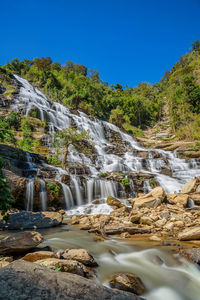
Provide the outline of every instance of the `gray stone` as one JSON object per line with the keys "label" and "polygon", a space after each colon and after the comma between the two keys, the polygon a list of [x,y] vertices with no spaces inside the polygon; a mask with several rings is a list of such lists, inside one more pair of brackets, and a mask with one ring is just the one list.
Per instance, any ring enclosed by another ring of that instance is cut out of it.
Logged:
{"label": "gray stone", "polygon": [[33,263],[22,261],[16,261],[4,268],[0,269],[0,291],[1,289],[0,299],[9,300],[30,300],[41,300],[39,299],[48,300],[90,300],[141,300],[141,298],[131,293],[117,290],[113,290],[103,286],[96,281],[87,279],[74,274],[58,272],[54,271]]}

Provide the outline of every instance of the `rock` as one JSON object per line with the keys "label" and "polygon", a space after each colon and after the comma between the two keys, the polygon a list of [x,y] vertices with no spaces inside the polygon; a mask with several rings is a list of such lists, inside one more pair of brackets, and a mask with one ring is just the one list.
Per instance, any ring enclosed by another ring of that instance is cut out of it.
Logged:
{"label": "rock", "polygon": [[13,257],[0,257],[0,268],[2,268],[8,265],[13,261]]}
{"label": "rock", "polygon": [[53,252],[49,251],[38,251],[36,252],[26,254],[23,258],[20,259],[31,262],[34,262],[38,260],[49,258],[54,258],[55,256],[55,254]]}
{"label": "rock", "polygon": [[109,283],[111,287],[117,289],[133,293],[137,295],[140,295],[144,293],[145,292],[145,288],[140,278],[133,274],[129,273],[119,273],[113,275]]}
{"label": "rock", "polygon": [[137,213],[139,214],[134,214],[130,216],[130,221],[133,223],[138,223],[139,222],[142,215],[143,214]]}
{"label": "rock", "polygon": [[155,208],[159,206],[161,204],[165,197],[165,193],[163,188],[161,187],[157,187],[154,189],[149,193],[144,196],[136,198],[133,199],[133,208],[137,208],[146,207]]}
{"label": "rock", "polygon": [[181,193],[179,194],[167,194],[167,199],[170,204],[175,204],[180,207],[185,207],[187,206],[188,198],[189,200],[189,195],[185,194],[181,194]]}
{"label": "rock", "polygon": [[163,241],[162,240],[162,239],[155,235],[154,235],[150,237],[149,236],[149,240],[159,242]]}
{"label": "rock", "polygon": [[199,205],[200,203],[200,193],[199,192],[197,193],[193,193],[189,195],[189,198],[195,202],[195,204]]}
{"label": "rock", "polygon": [[190,248],[186,249],[181,249],[179,250],[179,254],[191,262],[195,263],[200,264],[200,248]]}
{"label": "rock", "polygon": [[40,233],[31,231],[32,232],[24,231],[26,232],[16,234],[12,236],[4,238],[5,239],[0,240],[0,254],[14,253],[17,252],[23,252],[36,247],[38,245],[43,241],[43,238],[41,234]]}
{"label": "rock", "polygon": [[63,209],[59,210],[58,213],[62,215],[66,215],[66,211]]}
{"label": "rock", "polygon": [[2,220],[0,220],[0,228],[9,229],[9,230],[28,229],[43,228],[47,228],[60,225],[62,223],[63,217],[60,213],[56,212],[37,212],[23,211],[19,211],[21,212],[12,213],[10,214],[10,218],[8,222],[9,223],[4,224]]}
{"label": "rock", "polygon": [[198,190],[198,183],[200,186],[200,178],[196,177],[195,177],[190,180],[182,187],[181,192],[182,193],[186,193],[188,194],[196,191],[197,188]]}
{"label": "rock", "polygon": [[73,300],[77,299],[86,300],[109,300],[140,300],[140,297],[127,292],[117,290],[113,290],[103,286],[95,281],[84,278],[74,274],[58,272],[48,269],[37,264],[24,261],[17,261],[12,263],[8,266],[0,270],[0,282],[1,298],[7,300],[14,300],[29,299],[36,300],[41,299],[56,300],[54,299]]}
{"label": "rock", "polygon": [[194,228],[191,227],[184,230],[180,233],[179,232],[178,239],[181,240],[185,241],[190,240],[199,240],[200,238],[200,226],[196,226],[198,227],[192,227]]}
{"label": "rock", "polygon": [[144,216],[140,218],[140,223],[146,225],[152,225],[153,221],[150,217],[149,217]]}
{"label": "rock", "polygon": [[62,255],[63,258],[65,259],[69,259],[78,261],[85,265],[89,266],[94,267],[98,266],[97,262],[96,262],[92,256],[92,255],[89,254],[87,250],[83,249],[72,249],[68,250],[68,248]]}
{"label": "rock", "polygon": [[[56,270],[56,269],[62,272],[64,272],[76,274],[83,277],[92,277],[91,271],[81,263],[77,261],[73,260],[60,259],[56,258],[46,258],[48,259],[44,259],[36,261],[35,262],[35,263]],[[94,277],[94,272],[93,275]]]}
{"label": "rock", "polygon": [[108,205],[112,206],[113,208],[113,206],[118,208],[122,207],[123,204],[118,200],[115,198],[111,196],[109,196],[108,198],[107,196],[107,201],[106,201]]}
{"label": "rock", "polygon": [[120,234],[126,232],[128,232],[130,234],[139,234],[148,233],[150,232],[149,229],[145,228],[131,227],[122,227],[119,225],[117,226],[107,226],[104,230],[107,235],[111,235]]}

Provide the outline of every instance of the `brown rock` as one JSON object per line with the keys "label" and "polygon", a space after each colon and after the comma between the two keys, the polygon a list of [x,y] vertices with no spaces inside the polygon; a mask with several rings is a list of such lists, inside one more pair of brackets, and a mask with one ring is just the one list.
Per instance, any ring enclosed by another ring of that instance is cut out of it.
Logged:
{"label": "brown rock", "polygon": [[144,293],[145,292],[145,288],[144,285],[139,277],[133,274],[129,273],[117,273],[119,274],[114,274],[109,282],[111,287],[117,289],[133,293],[137,295],[140,295]]}
{"label": "brown rock", "polygon": [[200,248],[189,248],[187,249],[181,249],[179,250],[179,254],[191,262],[200,264]]}
{"label": "brown rock", "polygon": [[55,256],[53,252],[49,251],[39,251],[35,252],[26,254],[23,258],[20,259],[31,262],[34,262],[38,260],[49,258],[54,258]]}
{"label": "brown rock", "polygon": [[62,272],[64,272],[76,274],[83,277],[91,277],[91,271],[81,263],[77,261],[73,260],[60,259],[54,258],[46,258],[48,259],[44,259],[36,261],[35,262],[35,263],[56,270],[56,269]]}
{"label": "brown rock", "polygon": [[108,205],[112,206],[113,208],[113,206],[119,208],[123,205],[120,201],[115,198],[111,196],[110,195],[107,199],[107,201],[106,201]]}
{"label": "brown rock", "polygon": [[13,257],[0,257],[0,268],[2,268],[8,265],[13,261]]}
{"label": "brown rock", "polygon": [[26,231],[25,232],[19,233],[9,237],[7,237],[0,241],[0,254],[14,253],[17,252],[23,252],[36,247],[37,246],[43,241],[43,238],[41,234],[40,233],[31,231],[32,232]]}
{"label": "brown rock", "polygon": [[179,234],[178,236],[179,240],[199,240],[200,238],[200,226],[196,226],[198,227],[192,227],[194,228],[191,227],[184,230],[180,233]]}
{"label": "brown rock", "polygon": [[165,197],[165,193],[163,188],[161,187],[157,187],[154,189],[149,193],[144,196],[137,198],[135,198],[131,201],[133,201],[133,208],[137,208],[146,207],[155,208],[159,206],[161,204]]}
{"label": "brown rock", "polygon": [[68,248],[62,255],[62,256],[64,259],[68,259],[78,261],[85,265],[93,267],[98,266],[97,262],[96,262],[92,256],[92,255],[89,254],[87,250],[83,249],[72,249],[68,250]]}
{"label": "brown rock", "polygon": [[178,194],[167,194],[167,199],[170,204],[176,204],[178,206],[182,207],[186,207],[189,197],[189,195],[185,194],[181,194],[182,193]]}
{"label": "brown rock", "polygon": [[182,193],[187,193],[187,194],[195,192],[198,184],[200,183],[199,180],[200,182],[200,178],[196,177],[195,177],[190,180],[182,187],[181,192]]}

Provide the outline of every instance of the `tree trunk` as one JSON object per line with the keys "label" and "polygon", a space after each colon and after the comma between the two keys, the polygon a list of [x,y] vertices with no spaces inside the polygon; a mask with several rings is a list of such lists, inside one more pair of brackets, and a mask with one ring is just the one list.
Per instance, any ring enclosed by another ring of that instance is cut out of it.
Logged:
{"label": "tree trunk", "polygon": [[63,164],[63,169],[66,170],[67,166],[67,161],[68,149],[69,145],[67,144],[65,147],[65,153],[64,151],[62,166]]}

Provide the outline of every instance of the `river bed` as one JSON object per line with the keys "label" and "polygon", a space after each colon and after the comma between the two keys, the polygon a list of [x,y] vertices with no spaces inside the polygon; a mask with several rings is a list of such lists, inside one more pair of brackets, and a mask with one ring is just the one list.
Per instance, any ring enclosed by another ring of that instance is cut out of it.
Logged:
{"label": "river bed", "polygon": [[90,234],[86,231],[80,230],[77,226],[63,225],[63,226],[39,231],[44,235],[45,240],[40,246],[51,246],[53,250],[72,248],[86,248],[94,257],[100,266],[96,269],[98,280],[105,285],[108,285],[108,281],[111,275],[117,272],[130,272],[139,276],[144,283],[147,289],[147,293],[143,296],[148,300],[196,300],[200,299],[199,288],[200,290],[200,273],[198,268],[173,253],[171,247],[160,247],[149,241],[127,240],[119,238],[111,238],[100,242],[94,234]]}

